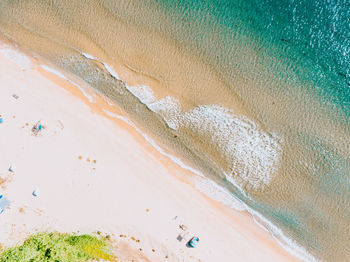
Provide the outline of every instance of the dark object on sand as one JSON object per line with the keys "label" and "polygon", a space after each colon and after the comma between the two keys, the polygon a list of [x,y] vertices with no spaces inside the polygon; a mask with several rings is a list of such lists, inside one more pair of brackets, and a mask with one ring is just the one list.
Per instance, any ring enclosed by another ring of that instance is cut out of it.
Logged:
{"label": "dark object on sand", "polygon": [[189,228],[185,225],[181,224],[181,225],[178,226],[183,230],[185,231]]}
{"label": "dark object on sand", "polygon": [[188,247],[192,247],[192,248],[196,247],[199,242],[199,238],[195,236],[193,237],[188,241],[187,245]]}
{"label": "dark object on sand", "polygon": [[20,97],[15,94],[13,94],[12,97],[15,97],[13,98],[18,99]]}
{"label": "dark object on sand", "polygon": [[8,199],[2,195],[0,195],[0,214],[8,207],[10,203]]}
{"label": "dark object on sand", "polygon": [[32,131],[34,135],[38,135],[39,133],[43,128],[43,126],[42,126],[40,121],[38,122],[32,127]]}
{"label": "dark object on sand", "polygon": [[180,233],[177,237],[177,239],[180,243],[182,240],[186,240],[189,233],[190,232],[184,232]]}
{"label": "dark object on sand", "polygon": [[11,165],[8,170],[8,171],[13,173],[14,171],[14,167],[15,166]]}

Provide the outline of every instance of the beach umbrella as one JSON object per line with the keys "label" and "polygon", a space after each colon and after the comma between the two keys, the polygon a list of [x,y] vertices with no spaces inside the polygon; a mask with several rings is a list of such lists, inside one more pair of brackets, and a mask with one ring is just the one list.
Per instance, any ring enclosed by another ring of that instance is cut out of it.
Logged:
{"label": "beach umbrella", "polygon": [[191,238],[187,244],[188,246],[193,248],[196,247],[199,241],[199,238],[195,236]]}
{"label": "beach umbrella", "polygon": [[8,199],[2,195],[0,195],[0,214],[8,207],[10,203]]}

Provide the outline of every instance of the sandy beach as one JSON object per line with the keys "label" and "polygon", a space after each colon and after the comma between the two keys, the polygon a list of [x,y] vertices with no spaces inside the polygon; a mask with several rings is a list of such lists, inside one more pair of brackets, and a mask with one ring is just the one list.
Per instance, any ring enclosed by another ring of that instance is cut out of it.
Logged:
{"label": "sandy beach", "polygon": [[[160,152],[150,143],[150,139],[137,128],[118,107],[94,92],[82,83],[75,84],[51,72],[49,68],[3,44],[0,48],[0,114],[4,121],[0,125],[0,181],[1,191],[11,202],[10,207],[0,215],[0,242],[5,248],[19,243],[32,233],[46,231],[73,232],[100,232],[111,237],[117,258],[121,261],[299,261],[278,244],[269,233],[258,226],[246,211],[237,211],[209,197],[195,188],[195,184],[205,185],[206,180],[184,169]],[[186,242],[193,236],[199,236],[200,242],[196,248],[186,248]],[[43,128],[36,136],[31,129],[39,120]],[[179,225],[185,225],[188,229],[183,231]],[[38,193],[37,197],[31,195],[35,189]]]}

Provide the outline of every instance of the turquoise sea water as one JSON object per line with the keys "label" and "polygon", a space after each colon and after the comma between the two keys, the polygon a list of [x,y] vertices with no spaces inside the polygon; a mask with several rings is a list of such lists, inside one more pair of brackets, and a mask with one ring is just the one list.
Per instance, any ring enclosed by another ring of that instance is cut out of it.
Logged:
{"label": "turquoise sea water", "polygon": [[[83,57],[80,52],[86,51],[78,39],[89,41],[100,48],[112,60],[116,56],[113,47],[123,29],[117,29],[119,24],[130,24],[166,36],[179,46],[204,61],[226,85],[234,98],[239,100],[252,119],[234,118],[231,113],[215,106],[228,105],[218,86],[205,87],[215,91],[202,90],[194,84],[182,90],[182,95],[187,98],[193,93],[205,97],[200,101],[213,101],[210,95],[214,93],[218,105],[208,105],[176,115],[176,135],[185,139],[186,145],[205,160],[216,172],[211,173],[212,178],[228,189],[251,208],[250,212],[285,245],[300,246],[317,259],[325,261],[350,261],[350,33],[350,1],[264,0],[229,0],[185,1],[149,0],[141,2],[133,1],[51,1],[37,0],[29,3],[25,1],[1,1],[0,6],[0,31],[13,40],[43,56],[62,68],[75,74],[101,92],[111,97],[127,111],[142,119],[153,120],[150,110],[136,111],[133,98],[127,98],[128,90],[114,88],[121,84],[97,64]],[[139,57],[148,48],[145,44],[138,52]],[[251,178],[264,186],[254,188]],[[58,46],[70,54],[63,55],[57,51]],[[51,50],[48,46],[57,45],[56,51]],[[248,155],[257,158],[246,161]],[[265,171],[271,169],[271,177]],[[198,137],[202,142],[194,141]]]}
{"label": "turquoise sea water", "polygon": [[[273,72],[277,78],[288,83],[306,84],[317,93],[323,102],[331,101],[341,114],[349,114],[350,106],[350,90],[349,85],[350,63],[350,5],[348,1],[242,1],[235,0],[222,1],[159,1],[167,7],[168,14],[176,10],[181,19],[174,15],[175,23],[180,23],[182,27],[190,27],[194,28],[185,40],[190,42],[202,52],[209,53],[214,49],[208,49],[209,45],[205,46],[212,30],[219,30],[219,36],[211,42],[216,48],[216,56],[221,56],[220,61],[226,60],[226,66],[232,65],[235,56],[239,56],[236,45],[244,45],[243,49],[252,49],[265,55],[257,58],[262,62],[262,66],[269,65],[274,68],[284,70]],[[232,74],[236,70],[246,71],[251,74],[251,70],[246,63],[231,66]],[[271,64],[278,61],[282,64]],[[194,26],[198,24],[198,29]]]}

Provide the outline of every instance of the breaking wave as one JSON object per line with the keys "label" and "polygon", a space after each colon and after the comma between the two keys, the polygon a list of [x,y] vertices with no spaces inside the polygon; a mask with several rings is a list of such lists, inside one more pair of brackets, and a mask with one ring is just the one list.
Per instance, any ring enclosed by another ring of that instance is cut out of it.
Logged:
{"label": "breaking wave", "polygon": [[[269,134],[263,131],[261,127],[244,116],[235,114],[232,110],[216,105],[200,105],[186,112],[181,109],[180,102],[176,99],[169,96],[159,99],[156,98],[152,89],[147,86],[131,86],[126,85],[127,89],[151,110],[161,116],[170,129],[179,130],[182,128],[188,128],[195,132],[199,136],[205,136],[211,138],[207,141],[213,147],[217,148],[221,156],[229,165],[229,170],[224,170],[227,180],[244,192],[244,188],[254,189],[255,190],[262,189],[271,182],[277,170],[282,149],[278,137],[274,134]],[[119,80],[118,75],[113,68],[97,58],[89,54],[83,53],[84,57],[95,60],[103,64],[106,70],[114,77]]]}

